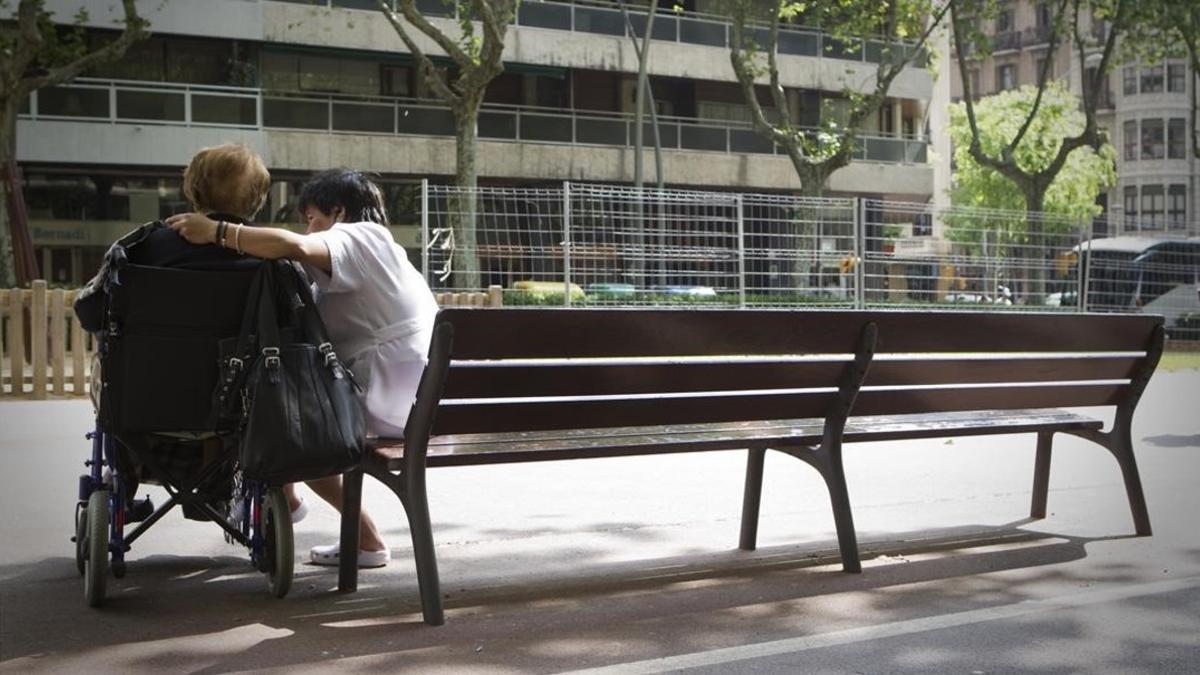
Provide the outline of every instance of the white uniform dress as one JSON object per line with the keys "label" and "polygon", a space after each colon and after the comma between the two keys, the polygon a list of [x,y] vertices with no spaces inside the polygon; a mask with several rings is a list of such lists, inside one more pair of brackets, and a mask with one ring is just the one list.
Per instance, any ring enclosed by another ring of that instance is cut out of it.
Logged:
{"label": "white uniform dress", "polygon": [[331,274],[307,265],[307,270],[317,286],[317,306],[339,358],[350,368],[362,388],[368,435],[387,437],[402,436],[427,357],[437,305],[425,281],[384,226],[370,222],[336,223],[331,229],[313,234],[327,243],[331,261]]}

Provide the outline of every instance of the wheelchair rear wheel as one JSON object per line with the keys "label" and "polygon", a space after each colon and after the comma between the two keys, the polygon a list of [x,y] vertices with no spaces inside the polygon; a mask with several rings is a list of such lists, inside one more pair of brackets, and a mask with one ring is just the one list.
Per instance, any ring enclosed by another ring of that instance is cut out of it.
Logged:
{"label": "wheelchair rear wheel", "polygon": [[265,570],[270,590],[275,597],[282,598],[286,596],[292,584],[294,565],[294,542],[290,508],[286,497],[281,488],[271,488],[267,493],[262,510],[264,545]]}
{"label": "wheelchair rear wheel", "polygon": [[108,565],[108,547],[110,518],[109,503],[109,492],[105,490],[97,490],[90,495],[86,511],[87,557],[85,561],[84,584],[85,599],[90,607],[99,607],[105,600]]}

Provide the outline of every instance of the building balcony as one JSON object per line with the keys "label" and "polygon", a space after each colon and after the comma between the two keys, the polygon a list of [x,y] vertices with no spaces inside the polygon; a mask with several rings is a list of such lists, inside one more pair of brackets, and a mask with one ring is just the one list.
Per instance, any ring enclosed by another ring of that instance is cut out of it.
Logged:
{"label": "building balcony", "polygon": [[[624,37],[631,35],[640,37],[644,34],[647,15],[646,9],[635,6],[628,7],[628,25],[618,3],[599,0],[575,0],[570,2],[530,0],[519,4],[513,26],[558,30],[597,35]],[[780,28],[778,50],[781,55],[812,56],[873,63],[882,62],[888,48],[887,41],[867,37],[847,42],[838,40],[815,29],[789,26]],[[662,7],[655,17],[651,38],[655,40],[728,49],[731,43],[731,29],[727,17],[690,11],[674,11],[668,7]],[[281,3],[325,6],[336,8],[378,11],[375,0],[272,0]],[[438,0],[416,0],[417,6],[426,17],[454,18],[456,5]],[[764,27],[749,31],[751,37],[760,45],[766,43],[768,30]],[[916,47],[909,42],[897,46],[907,57]],[[923,51],[915,58],[915,66],[925,66],[928,57]]]}
{"label": "building balcony", "polygon": [[[204,129],[232,134],[283,131],[434,138],[454,137],[454,120],[447,108],[434,101],[409,99],[318,94],[275,93],[257,89],[80,79],[69,85],[36,91],[21,112],[23,121],[63,121]],[[480,140],[530,144],[632,147],[635,128],[632,113],[556,109],[489,104],[480,113],[478,128]],[[660,141],[664,150],[786,156],[784,152],[758,135],[748,123],[664,116],[659,118]],[[926,164],[928,156],[927,139],[865,133],[861,135],[854,156],[856,161],[898,164]],[[653,129],[647,118],[644,135],[646,148],[652,147]]]}
{"label": "building balcony", "polygon": [[998,33],[992,36],[991,41],[993,53],[1007,51],[1018,50],[1022,48],[1022,33],[1019,31],[1007,31]]}
{"label": "building balcony", "polygon": [[1026,28],[1021,35],[1021,45],[1028,47],[1034,47],[1048,45],[1053,36],[1054,30],[1053,26],[1049,25],[1043,25]]}

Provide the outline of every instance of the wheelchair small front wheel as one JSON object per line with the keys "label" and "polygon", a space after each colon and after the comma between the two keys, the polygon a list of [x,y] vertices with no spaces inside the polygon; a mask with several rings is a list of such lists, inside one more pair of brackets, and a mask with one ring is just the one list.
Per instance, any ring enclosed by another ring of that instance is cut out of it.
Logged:
{"label": "wheelchair small front wheel", "polygon": [[87,545],[88,539],[87,509],[81,503],[76,509],[74,542],[75,546],[75,560],[78,572],[82,576],[86,573],[86,562],[88,555]]}
{"label": "wheelchair small front wheel", "polygon": [[87,537],[87,557],[85,561],[84,584],[85,599],[90,607],[99,607],[105,601],[109,554],[108,548],[110,519],[109,500],[109,492],[105,490],[97,490],[90,495],[86,511]]}
{"label": "wheelchair small front wheel", "polygon": [[294,568],[294,540],[291,513],[286,496],[280,488],[269,488],[261,510],[264,551],[264,565],[270,590],[275,597],[282,598],[286,596],[292,584]]}

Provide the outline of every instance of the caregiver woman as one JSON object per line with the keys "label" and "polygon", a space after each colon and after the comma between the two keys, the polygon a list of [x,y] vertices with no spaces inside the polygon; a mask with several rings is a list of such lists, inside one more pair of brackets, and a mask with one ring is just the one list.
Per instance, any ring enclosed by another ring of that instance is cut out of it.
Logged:
{"label": "caregiver woman", "polygon": [[[363,397],[368,435],[401,438],[426,359],[437,306],[428,286],[386,228],[387,220],[379,187],[357,171],[341,168],[319,173],[302,190],[298,207],[308,226],[304,236],[283,229],[224,225],[195,212],[168,217],[166,223],[192,244],[216,244],[265,259],[288,258],[302,263],[318,287],[317,306],[336,350],[351,369],[365,392]],[[359,567],[379,567],[389,562],[390,552],[364,509],[360,523]],[[320,496],[340,511],[343,495],[340,475],[307,483]],[[338,544],[314,547],[309,554],[315,564],[338,565]],[[288,492],[297,516],[304,511],[303,502]]]}

